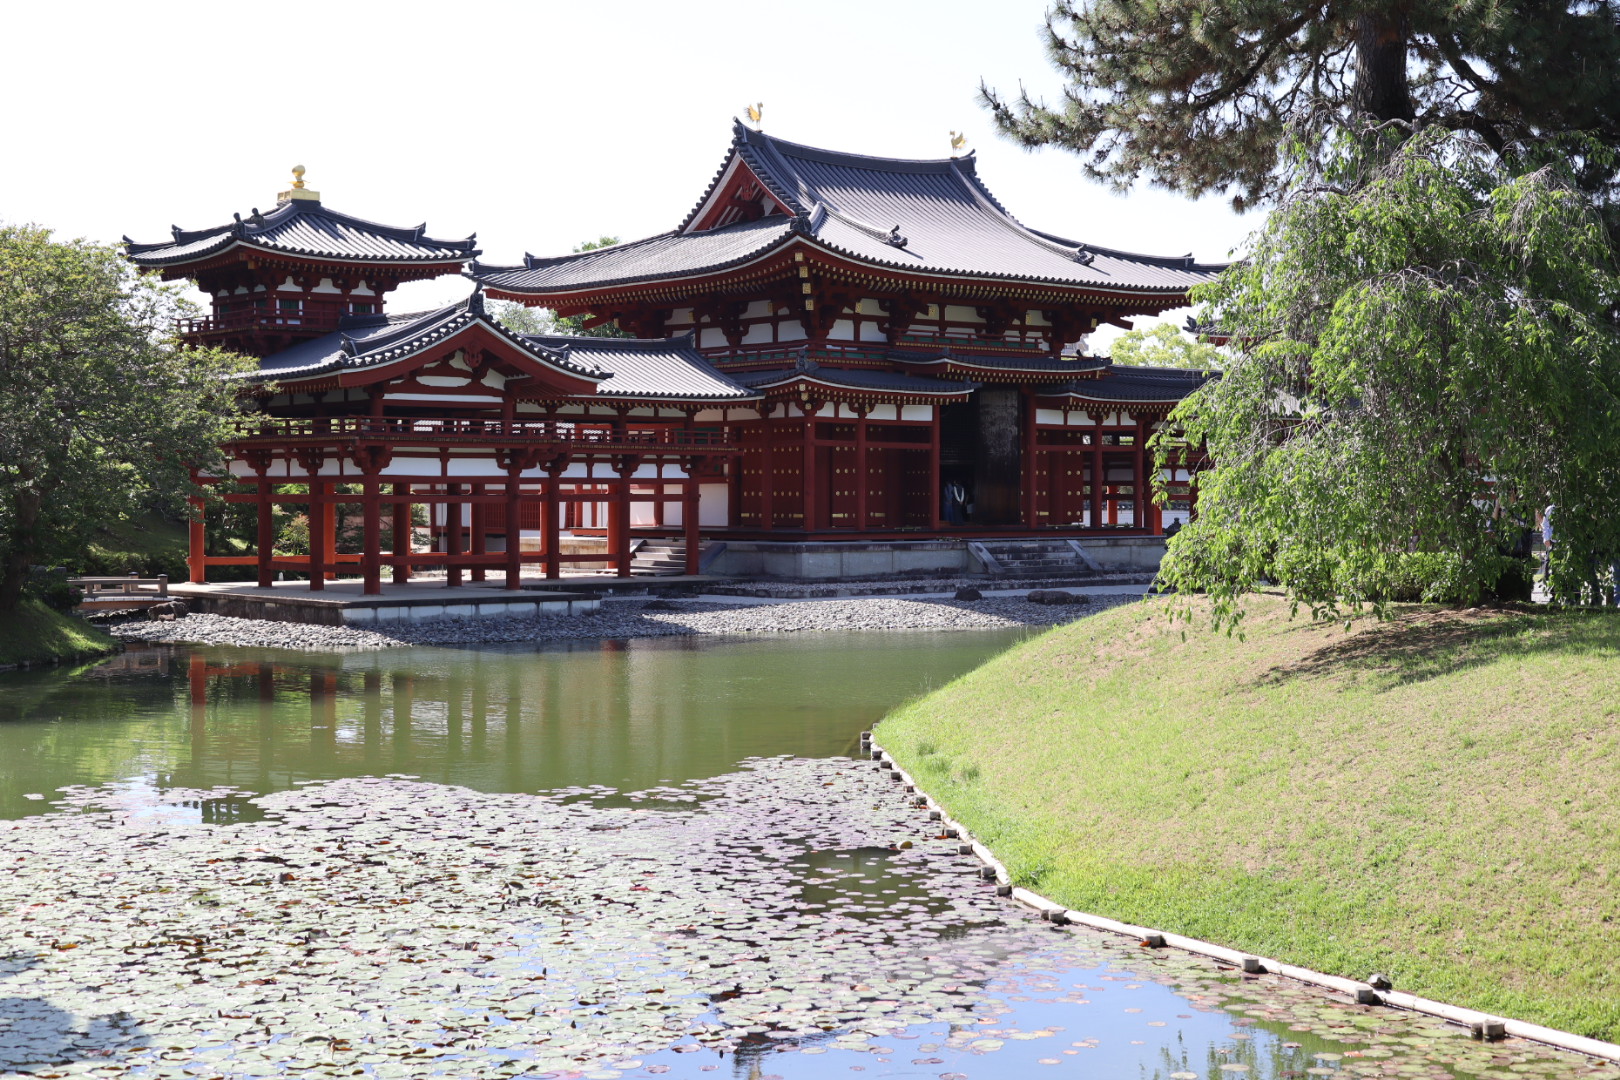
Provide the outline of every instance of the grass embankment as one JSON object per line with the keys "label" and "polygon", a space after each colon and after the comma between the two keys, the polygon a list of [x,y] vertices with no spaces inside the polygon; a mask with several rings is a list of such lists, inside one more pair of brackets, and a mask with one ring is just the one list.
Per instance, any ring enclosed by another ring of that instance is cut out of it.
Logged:
{"label": "grass embankment", "polygon": [[58,612],[37,601],[25,599],[16,611],[0,614],[0,667],[74,660],[114,651],[119,646],[116,640],[82,620]]}
{"label": "grass embankment", "polygon": [[1280,599],[1256,596],[1245,623],[1246,641],[1169,620],[1166,600],[1121,608],[1048,632],[892,715],[880,726],[880,742],[1006,863],[1018,882],[1069,906],[1357,978],[1382,970],[1409,992],[1611,1040],[1620,1037],[1620,617],[1598,613],[1440,613],[1408,609],[1390,624],[1358,619],[1351,628],[1290,619]]}

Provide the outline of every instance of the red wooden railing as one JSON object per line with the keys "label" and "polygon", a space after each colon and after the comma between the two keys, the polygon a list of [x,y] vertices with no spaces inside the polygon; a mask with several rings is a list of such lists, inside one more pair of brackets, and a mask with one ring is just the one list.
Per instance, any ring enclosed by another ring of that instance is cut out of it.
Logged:
{"label": "red wooden railing", "polygon": [[344,314],[341,310],[316,308],[300,311],[248,310],[177,320],[177,330],[183,337],[251,329],[292,330],[329,332],[337,329]]}
{"label": "red wooden railing", "polygon": [[235,424],[234,444],[271,443],[323,443],[349,439],[416,444],[469,443],[552,443],[583,447],[616,447],[729,448],[735,444],[724,431],[711,428],[647,427],[616,431],[611,424],[590,424],[567,421],[506,421],[485,419],[377,417],[243,419]]}

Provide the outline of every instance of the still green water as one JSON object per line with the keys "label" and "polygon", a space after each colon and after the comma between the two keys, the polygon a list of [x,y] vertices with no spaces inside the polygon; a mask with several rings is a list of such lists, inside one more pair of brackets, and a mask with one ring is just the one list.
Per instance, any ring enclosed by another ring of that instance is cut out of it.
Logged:
{"label": "still green water", "polygon": [[[940,633],[838,633],[750,638],[690,637],[580,643],[562,647],[417,648],[342,654],[220,648],[138,647],[87,668],[0,674],[0,818],[43,812],[59,786],[134,783],[161,789],[232,785],[263,794],[303,781],[395,773],[492,792],[525,792],[595,784],[630,790],[724,774],[743,758],[782,754],[820,758],[854,750],[858,733],[898,703],[967,672],[1028,633],[1019,630]],[[231,808],[213,804],[204,813],[231,814]]]}

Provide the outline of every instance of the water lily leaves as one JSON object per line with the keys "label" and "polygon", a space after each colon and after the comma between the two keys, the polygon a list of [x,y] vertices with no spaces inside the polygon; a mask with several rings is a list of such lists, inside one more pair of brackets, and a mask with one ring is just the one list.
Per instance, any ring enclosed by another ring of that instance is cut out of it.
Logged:
{"label": "water lily leaves", "polygon": [[[25,945],[26,964],[0,967],[0,1069],[58,1070],[63,1075],[457,1077],[697,1075],[718,1068],[719,1054],[772,1061],[759,1075],[797,1076],[831,1052],[854,1062],[897,1055],[934,1075],[1013,1074],[1072,1055],[1124,1054],[1108,1068],[1155,1071],[1161,1055],[1207,1044],[1232,1074],[1282,1061],[1354,1075],[1556,1075],[1565,1060],[1537,1050],[1503,1059],[1421,1017],[1357,1009],[1271,977],[1239,980],[1195,956],[1143,957],[1130,943],[1075,928],[1056,929],[996,896],[950,839],[933,836],[894,785],[862,763],[776,757],[745,760],[735,772],[670,788],[621,793],[597,786],[526,795],[478,793],[396,775],[313,783],[252,800],[261,818],[205,827],[167,814],[127,788],[65,790],[59,809],[15,823],[6,840],[18,868],[0,883],[0,936]],[[1057,1052],[1050,1040],[1094,998],[1141,1039],[1123,1039],[1113,1023]],[[191,799],[239,797],[221,789],[186,793]],[[684,798],[679,814],[651,807]]]}

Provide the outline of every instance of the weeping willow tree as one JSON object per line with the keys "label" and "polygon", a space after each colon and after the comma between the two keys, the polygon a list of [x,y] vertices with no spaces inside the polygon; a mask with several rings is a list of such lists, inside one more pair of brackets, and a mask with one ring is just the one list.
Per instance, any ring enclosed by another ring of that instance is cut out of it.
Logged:
{"label": "weeping willow tree", "polygon": [[[1338,160],[1302,171],[1254,239],[1251,256],[1196,294],[1204,320],[1233,342],[1225,374],[1184,401],[1172,417],[1190,440],[1205,442],[1216,467],[1200,476],[1197,519],[1175,537],[1161,576],[1178,589],[1208,591],[1222,622],[1238,618],[1244,593],[1269,580],[1318,614],[1405,597],[1465,603],[1487,598],[1524,567],[1513,547],[1543,505],[1558,506],[1550,585],[1559,597],[1575,598],[1594,588],[1620,547],[1620,282],[1598,203],[1558,164],[1514,168],[1475,136],[1433,128],[1387,140],[1359,136]],[[1165,438],[1158,447],[1162,463],[1174,446]]]}

